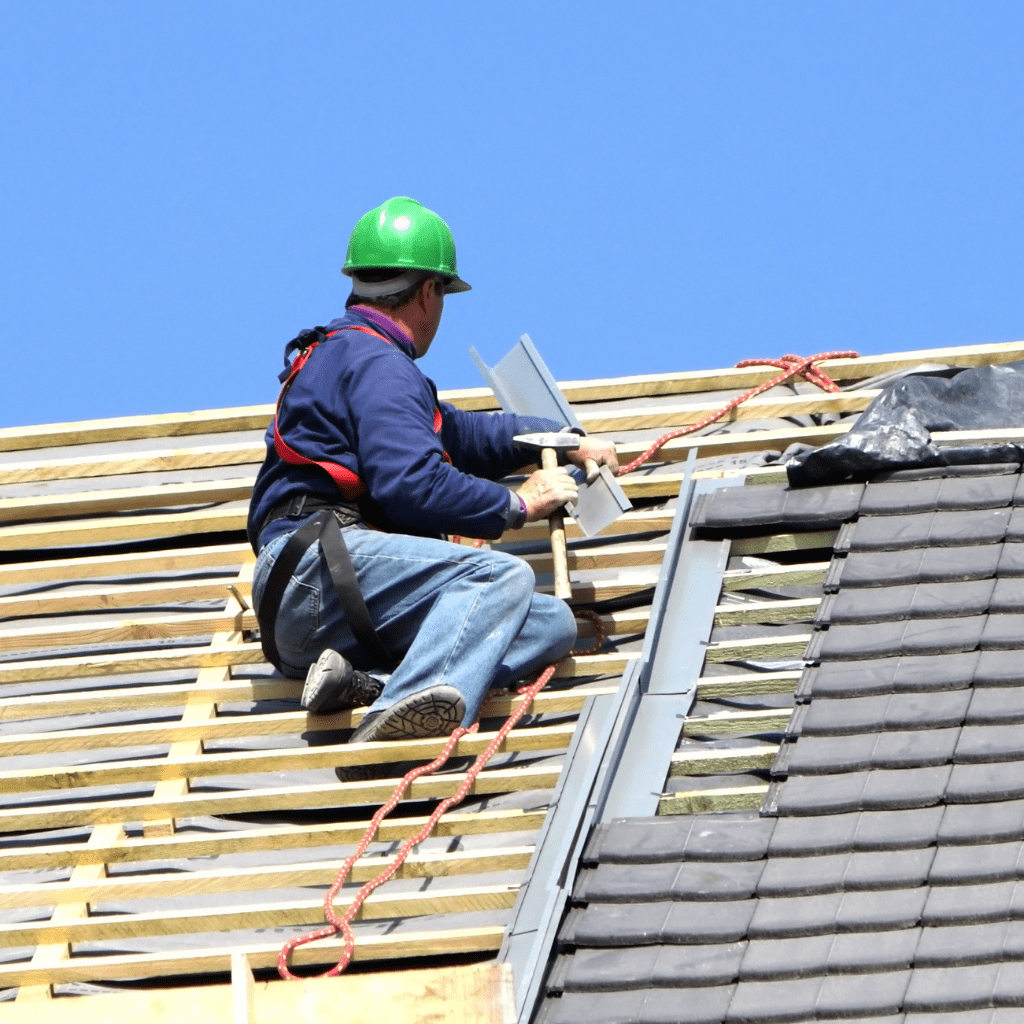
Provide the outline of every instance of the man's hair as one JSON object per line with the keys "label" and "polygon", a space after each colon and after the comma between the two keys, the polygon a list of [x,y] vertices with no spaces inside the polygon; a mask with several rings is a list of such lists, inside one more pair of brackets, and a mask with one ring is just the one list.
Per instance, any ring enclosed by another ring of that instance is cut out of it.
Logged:
{"label": "man's hair", "polygon": [[[346,300],[345,309],[349,308],[353,305],[364,305],[384,311],[396,310],[412,299],[424,281],[437,276],[425,270],[416,281],[401,291],[391,295],[372,297],[359,296],[353,292]],[[390,268],[372,268],[358,270],[358,278],[368,283],[377,283],[390,280],[407,272],[403,270]]]}

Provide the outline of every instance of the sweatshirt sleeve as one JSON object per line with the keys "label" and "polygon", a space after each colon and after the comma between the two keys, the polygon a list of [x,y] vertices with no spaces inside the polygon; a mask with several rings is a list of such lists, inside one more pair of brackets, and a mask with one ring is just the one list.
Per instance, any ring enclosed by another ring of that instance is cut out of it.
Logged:
{"label": "sweatshirt sleeve", "polygon": [[[502,534],[509,519],[509,490],[468,470],[467,461],[458,460],[458,468],[445,462],[442,438],[434,430],[435,402],[429,382],[407,356],[393,348],[383,345],[370,351],[346,370],[343,382],[348,407],[355,429],[360,472],[372,498],[398,527],[413,534],[455,533],[492,539]],[[487,446],[472,463],[480,469],[488,459]],[[499,466],[489,477],[504,475]]]}
{"label": "sweatshirt sleeve", "polygon": [[537,463],[537,455],[516,447],[513,442],[514,436],[539,432],[557,432],[563,428],[558,422],[544,418],[522,416],[506,413],[486,413],[463,411],[447,403],[441,403],[444,420],[443,441],[455,464],[467,473],[488,479],[499,479],[512,473],[525,465]]}

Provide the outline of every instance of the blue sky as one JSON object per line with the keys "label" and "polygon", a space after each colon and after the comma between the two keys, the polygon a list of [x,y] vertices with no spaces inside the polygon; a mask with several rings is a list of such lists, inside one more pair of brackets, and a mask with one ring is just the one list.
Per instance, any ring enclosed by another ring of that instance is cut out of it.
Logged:
{"label": "blue sky", "polygon": [[341,311],[347,289],[339,271],[354,220],[392,194],[409,194],[444,215],[455,233],[461,274],[475,290],[449,299],[439,338],[422,365],[443,389],[481,383],[466,351],[474,343],[492,364],[527,331],[559,379],[712,368],[752,356],[851,348],[866,353],[1024,338],[1024,85],[1024,4],[983,0],[616,3],[363,3],[268,0],[0,0],[0,348],[7,377],[0,426],[273,402],[282,344],[300,328],[326,322]]}

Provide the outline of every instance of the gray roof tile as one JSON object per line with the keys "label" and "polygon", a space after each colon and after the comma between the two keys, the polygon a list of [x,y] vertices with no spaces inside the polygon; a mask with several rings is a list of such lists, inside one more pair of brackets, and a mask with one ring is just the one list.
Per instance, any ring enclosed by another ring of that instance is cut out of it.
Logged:
{"label": "gray roof tile", "polygon": [[764,982],[739,982],[725,1018],[729,1022],[766,1022],[814,1019],[817,1002],[823,978],[811,978]]}
{"label": "gray roof tile", "polygon": [[900,653],[906,623],[901,621],[863,625],[833,625],[825,632],[818,656],[823,661],[832,659],[843,660],[857,660],[878,658]]}
{"label": "gray roof tile", "polygon": [[787,858],[778,857],[767,860],[756,893],[760,898],[807,895],[841,890],[851,856],[850,852],[820,856]]}
{"label": "gray roof tile", "polygon": [[828,973],[857,973],[872,971],[909,969],[914,959],[919,942],[921,929],[915,928],[906,928],[892,931],[853,932],[841,933],[833,936],[826,966]]}
{"label": "gray roof tile", "polygon": [[938,496],[942,481],[938,479],[917,481],[870,481],[866,486],[860,505],[861,515],[882,515],[934,511],[938,506]]}
{"label": "gray roof tile", "polygon": [[869,978],[856,975],[832,975],[824,978],[816,1007],[819,1017],[829,1018],[854,1014],[875,1015],[895,1013],[902,1008],[903,1000],[911,978],[911,971],[872,973]]}
{"label": "gray roof tile", "polygon": [[566,993],[560,998],[548,1001],[545,1007],[544,1024],[639,1024],[647,993],[641,990],[628,990],[619,992],[585,993]]}
{"label": "gray roof tile", "polygon": [[994,614],[987,617],[981,639],[981,646],[983,650],[1020,650],[1022,641],[1024,637],[1024,614]]}
{"label": "gray roof tile", "polygon": [[861,815],[857,813],[844,813],[811,818],[779,818],[768,849],[769,856],[811,855],[854,850],[855,838]]}
{"label": "gray roof tile", "polygon": [[922,923],[930,926],[974,923],[1005,920],[1011,916],[1011,909],[1019,900],[1016,895],[1017,883],[1012,880],[966,886],[938,886],[930,888],[922,917]]}
{"label": "gray roof tile", "polygon": [[992,617],[983,615],[979,616],[926,619],[912,619],[906,623],[898,653],[908,655],[930,655],[973,651],[977,646]]}
{"label": "gray roof tile", "polygon": [[966,924],[947,926],[929,926],[921,929],[921,937],[914,960],[916,966],[925,967],[955,966],[968,963],[991,963],[1001,959],[1007,932],[1011,923],[1003,920],[976,924]]}
{"label": "gray roof tile", "polygon": [[647,902],[670,899],[673,882],[678,872],[678,864],[666,861],[654,864],[629,864],[603,863],[580,880],[573,893],[574,900],[585,902]]}
{"label": "gray roof tile", "polygon": [[976,509],[995,508],[1009,505],[1016,500],[1014,496],[1020,481],[1019,475],[999,475],[995,476],[970,478],[946,477],[941,482],[938,499],[938,509]]}
{"label": "gray roof tile", "polygon": [[577,899],[598,902],[650,902],[656,900],[683,899],[706,900],[747,898],[754,893],[765,862],[760,860],[745,862],[724,862],[704,863],[685,861],[681,863],[667,862],[656,864],[602,864],[588,876],[585,886],[578,890]]}
{"label": "gray roof tile", "polygon": [[833,624],[864,623],[883,621],[890,619],[904,619],[909,617],[917,586],[911,584],[902,586],[889,586],[866,589],[842,589],[830,598],[826,619]]}
{"label": "gray roof tile", "polygon": [[883,732],[874,737],[874,747],[869,762],[870,768],[909,768],[941,765],[949,762],[952,758],[961,730],[957,728],[937,728],[926,730]]}
{"label": "gray roof tile", "polygon": [[983,764],[958,764],[953,767],[946,793],[947,803],[985,803],[1010,800],[1024,797],[1024,762]]}
{"label": "gray roof tile", "polygon": [[929,873],[935,852],[933,846],[921,849],[873,852],[856,852],[851,857],[843,883],[846,890],[860,890],[889,889],[894,887],[909,888],[924,885]]}
{"label": "gray roof tile", "polygon": [[973,692],[965,721],[969,725],[981,724],[1018,723],[1024,722],[1024,686],[1008,687],[978,689]]}
{"label": "gray roof tile", "polygon": [[919,582],[935,582],[984,579],[994,576],[1002,549],[1001,545],[995,543],[981,546],[949,549],[935,548],[928,548],[922,554],[919,572]]}
{"label": "gray roof tile", "polygon": [[965,720],[973,695],[967,689],[921,694],[916,692],[856,698],[815,700],[810,704],[803,720],[801,734],[805,736],[855,733],[864,732],[939,729],[958,726]]}
{"label": "gray roof tile", "polygon": [[613,991],[619,989],[635,989],[648,987],[661,946],[639,946],[625,949],[581,949],[572,957],[564,983],[564,991]]}
{"label": "gray roof tile", "polygon": [[579,945],[603,947],[608,946],[626,947],[640,945],[655,945],[663,941],[663,934],[670,907],[665,901],[641,904],[590,904],[577,919],[571,941]]}
{"label": "gray roof tile", "polygon": [[[998,564],[998,575],[1002,578],[1006,578],[1024,576],[1024,543],[1013,541],[1008,537],[1002,548]],[[1011,522],[1011,528],[1016,522],[1017,516],[1013,516]]]}
{"label": "gray roof tile", "polygon": [[972,725],[963,727],[955,753],[955,761],[965,763],[1016,760],[1024,758],[1024,731],[1016,724],[1008,725]]}
{"label": "gray roof tile", "polygon": [[978,964],[965,967],[919,968],[913,972],[904,1000],[904,1009],[909,1012],[916,1011],[950,1011],[988,1006],[994,994],[1000,968],[998,964]]}
{"label": "gray roof tile", "polygon": [[1021,862],[1024,845],[1019,841],[971,846],[938,846],[929,876],[929,883],[933,885],[959,885],[1017,878],[1020,874]]}
{"label": "gray roof tile", "polygon": [[950,655],[934,656],[896,657],[855,662],[826,662],[809,670],[809,689],[814,698],[822,697],[863,696],[896,692],[932,692],[945,689],[962,689],[970,687],[979,659],[977,651]]}
{"label": "gray roof tile", "polygon": [[925,887],[882,891],[848,892],[843,895],[842,905],[833,925],[837,931],[879,931],[914,927],[919,923],[929,890]]}
{"label": "gray roof tile", "polygon": [[862,810],[863,793],[867,777],[867,772],[850,773],[821,776],[791,776],[781,788],[777,804],[777,812],[780,816],[837,814]]}
{"label": "gray roof tile", "polygon": [[1011,510],[1007,508],[981,510],[969,513],[960,511],[939,511],[934,514],[927,542],[930,547],[956,547],[979,544],[1000,544],[1005,537],[1011,516]]}
{"label": "gray roof tile", "polygon": [[861,516],[850,534],[850,552],[862,552],[893,551],[927,547],[936,512],[926,512],[896,516]]}
{"label": "gray roof tile", "polygon": [[744,941],[711,945],[668,945],[657,947],[657,958],[651,977],[651,985],[678,986],[716,986],[727,985],[736,980],[748,943]]}
{"label": "gray roof tile", "polygon": [[1018,839],[1024,831],[1024,800],[1015,799],[998,803],[946,805],[937,835],[938,843],[963,844],[975,844]]}
{"label": "gray roof tile", "polygon": [[693,825],[686,843],[685,856],[689,858],[720,861],[761,859],[765,856],[775,825],[774,819],[760,817],[754,812],[749,814],[711,814],[693,816]]}
{"label": "gray roof tile", "polygon": [[945,793],[952,769],[949,764],[919,768],[893,769],[878,769],[868,773],[863,796],[863,810],[873,810],[911,808],[932,806],[940,803]]}
{"label": "gray roof tile", "polygon": [[855,849],[870,851],[909,849],[928,846],[934,843],[936,834],[943,820],[944,808],[940,806],[903,810],[873,811],[860,814],[855,840]]}
{"label": "gray roof tile", "polygon": [[1024,662],[1021,658],[1019,652],[990,650],[980,652],[973,680],[974,687],[998,687],[1024,684]]}
{"label": "gray roof tile", "polygon": [[593,858],[606,862],[642,863],[678,859],[682,855],[691,827],[692,818],[671,816],[644,820],[628,819],[624,821],[615,821],[606,827],[596,848],[588,851]]}
{"label": "gray roof tile", "polygon": [[1017,919],[1007,922],[1003,943],[1003,955],[1004,959],[1017,961],[1024,960],[1024,921]]}
{"label": "gray roof tile", "polygon": [[[640,1016],[640,1024],[719,1024],[724,1018],[734,993],[734,986],[717,986],[683,990],[656,989],[649,992]],[[596,1021],[582,1021],[581,1024],[600,1024]]]}
{"label": "gray roof tile", "polygon": [[845,558],[838,581],[841,588],[860,587],[876,588],[891,585],[916,584],[920,579],[920,569],[924,553],[924,549],[910,549],[892,552],[853,552]]}
{"label": "gray roof tile", "polygon": [[1024,515],[1019,507],[1013,509],[1006,531],[1005,540],[1012,542],[1019,542],[1024,540]]}
{"label": "gray roof tile", "polygon": [[866,770],[870,766],[877,737],[869,733],[859,733],[854,735],[821,737],[802,735],[798,743],[788,744],[786,768],[789,774],[825,774]]}
{"label": "gray roof tile", "polygon": [[998,581],[991,579],[936,584],[930,583],[919,584],[914,590],[911,617],[916,618],[979,615],[989,610],[993,593],[999,585]]}
{"label": "gray roof tile", "polygon": [[1024,578],[1016,577],[998,578],[994,583],[989,603],[990,611],[994,614],[1019,613],[1024,612]]}
{"label": "gray roof tile", "polygon": [[825,933],[791,938],[775,938],[753,939],[748,944],[739,969],[739,978],[752,980],[807,976],[824,973],[827,968],[828,960],[835,936]]}
{"label": "gray roof tile", "polygon": [[750,939],[791,937],[830,933],[835,930],[835,924],[845,895],[839,891],[807,896],[783,897],[762,897],[755,901],[755,909],[749,925],[749,935]]}
{"label": "gray roof tile", "polygon": [[993,995],[993,1000],[997,1006],[1024,1007],[1024,963],[1004,961],[1000,966],[997,981]]}

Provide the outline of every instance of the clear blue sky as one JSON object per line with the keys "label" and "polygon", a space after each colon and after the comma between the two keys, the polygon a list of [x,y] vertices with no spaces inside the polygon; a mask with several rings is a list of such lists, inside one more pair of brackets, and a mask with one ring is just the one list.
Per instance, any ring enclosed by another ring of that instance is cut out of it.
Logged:
{"label": "clear blue sky", "polygon": [[355,3],[312,0],[0,0],[0,349],[6,381],[0,426],[272,402],[283,343],[295,333],[340,314],[347,289],[340,273],[349,231],[359,215],[392,194],[409,194],[446,217],[456,236],[460,270],[475,290],[449,299],[440,335],[422,367],[445,389],[481,383],[466,351],[474,343],[491,363],[528,331],[560,379],[716,367],[750,356],[849,348],[867,352],[1024,338],[1024,84],[1024,3],[980,0],[560,3]]}

